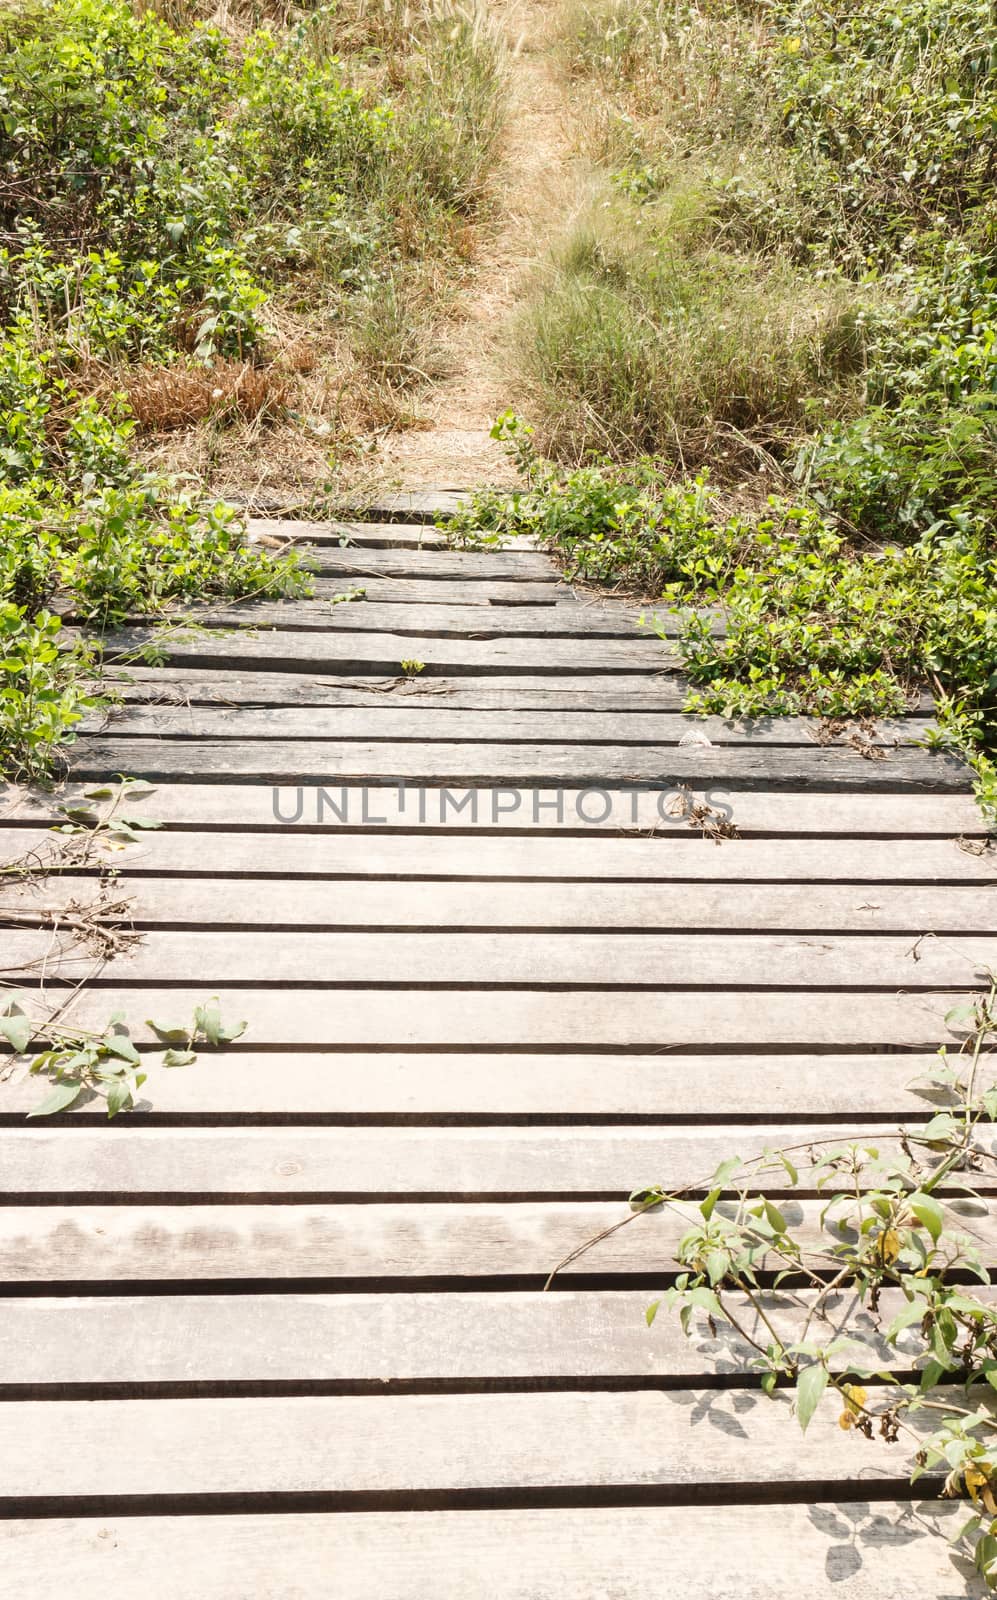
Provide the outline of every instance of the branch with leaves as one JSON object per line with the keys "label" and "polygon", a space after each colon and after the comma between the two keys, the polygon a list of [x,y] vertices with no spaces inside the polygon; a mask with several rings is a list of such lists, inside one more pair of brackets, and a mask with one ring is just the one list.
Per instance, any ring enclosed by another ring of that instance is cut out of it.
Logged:
{"label": "branch with leaves", "polygon": [[[686,1227],[674,1250],[675,1280],[646,1311],[649,1326],[662,1311],[675,1312],[687,1337],[700,1317],[715,1338],[724,1325],[735,1334],[765,1394],[792,1386],[797,1420],[805,1431],[826,1394],[837,1396],[840,1428],[866,1437],[909,1442],[911,1482],[927,1474],[942,1478],[942,1495],[971,1502],[971,1514],[956,1536],[991,1589],[997,1585],[997,1308],[971,1287],[991,1283],[986,1265],[951,1201],[990,1208],[976,1186],[981,1173],[992,1175],[997,1156],[981,1138],[982,1128],[997,1120],[997,976],[989,974],[987,991],[947,1013],[947,1026],[966,1035],[958,1052],[940,1048],[938,1064],[912,1086],[943,1105],[922,1127],[904,1126],[880,1144],[816,1140],[792,1149],[770,1150],[748,1163],[733,1155],[705,1181],[676,1191],[651,1186],[632,1193],[630,1214],[573,1250],[552,1273],[545,1287],[589,1250],[648,1211],[673,1210]],[[815,1191],[821,1203],[816,1223],[799,1228],[786,1218],[785,1190]],[[763,1191],[775,1171],[779,1174],[780,1205]],[[829,1335],[828,1325],[846,1293],[849,1310]],[[873,1322],[875,1339],[857,1325],[858,1314]]]}

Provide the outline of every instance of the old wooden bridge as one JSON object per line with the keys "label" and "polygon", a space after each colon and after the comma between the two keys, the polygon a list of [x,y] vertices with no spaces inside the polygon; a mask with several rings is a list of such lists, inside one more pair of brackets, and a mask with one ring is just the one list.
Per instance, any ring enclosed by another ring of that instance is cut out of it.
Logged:
{"label": "old wooden bridge", "polygon": [[[901,1449],[840,1432],[831,1406],[802,1438],[785,1397],[764,1400],[736,1345],[643,1312],[669,1276],[676,1221],[649,1214],[580,1258],[542,1294],[551,1267],[624,1214],[635,1186],[701,1184],[723,1157],[831,1136],[883,1137],[925,1109],[911,1081],[946,1034],[942,1016],[997,952],[997,867],[958,764],[921,746],[930,706],[861,736],[791,720],[744,727],[685,718],[675,658],[623,602],[577,594],[536,550],[451,551],[430,525],[431,502],[409,496],[352,525],[280,526],[311,546],[318,574],[314,600],[216,609],[207,631],[170,634],[165,666],[127,669],[120,707],[75,746],[69,796],[121,772],[150,779],[155,791],[130,807],[162,825],[4,890],[6,977],[81,1026],[100,1028],[119,1010],[153,1063],[161,1053],[144,1019],[181,1019],[209,995],[247,1033],[182,1070],[152,1067],[139,1109],[109,1124],[93,1100],[48,1123],[24,1120],[40,1090],[20,1069],[1,1071],[0,1570],[10,1600],[654,1600],[937,1600],[975,1592],[941,1537],[953,1508],[912,1498]],[[1,824],[4,860],[50,851],[60,796],[9,794]],[[109,866],[139,938],[106,960],[74,928],[100,920]]]}

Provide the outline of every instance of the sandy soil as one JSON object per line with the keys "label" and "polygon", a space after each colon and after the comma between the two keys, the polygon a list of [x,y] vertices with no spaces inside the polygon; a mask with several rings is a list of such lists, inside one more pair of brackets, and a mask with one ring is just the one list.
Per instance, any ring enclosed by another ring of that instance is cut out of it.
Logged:
{"label": "sandy soil", "polygon": [[431,485],[459,487],[513,482],[515,475],[489,431],[496,416],[511,405],[513,397],[503,369],[510,328],[532,268],[547,250],[554,222],[559,233],[572,186],[574,157],[568,131],[570,114],[547,38],[552,7],[541,0],[493,0],[487,11],[507,40],[510,53],[511,102],[504,146],[495,181],[496,219],[493,232],[482,237],[477,270],[462,295],[457,315],[444,334],[450,376],[419,397],[415,409],[427,426],[386,435],[364,472],[409,486]]}

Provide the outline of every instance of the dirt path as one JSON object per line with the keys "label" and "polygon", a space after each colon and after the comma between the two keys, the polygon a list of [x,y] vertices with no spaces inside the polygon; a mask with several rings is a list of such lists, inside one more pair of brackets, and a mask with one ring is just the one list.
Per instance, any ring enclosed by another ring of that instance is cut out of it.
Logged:
{"label": "dirt path", "polygon": [[488,11],[507,39],[510,52],[511,102],[504,151],[495,182],[499,211],[494,233],[483,239],[478,269],[464,294],[461,311],[447,332],[446,347],[451,375],[420,399],[418,413],[429,426],[387,435],[378,454],[379,477],[412,485],[465,486],[513,481],[514,476],[500,448],[488,436],[493,420],[512,400],[503,360],[511,325],[531,268],[549,245],[551,217],[562,217],[572,190],[574,159],[567,126],[570,115],[548,41],[551,5],[541,0],[495,0]]}

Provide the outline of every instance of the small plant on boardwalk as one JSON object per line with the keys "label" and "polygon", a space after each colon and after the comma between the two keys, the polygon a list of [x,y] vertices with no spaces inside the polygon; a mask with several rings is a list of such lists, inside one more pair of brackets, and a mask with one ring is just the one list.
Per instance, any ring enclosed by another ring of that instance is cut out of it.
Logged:
{"label": "small plant on boardwalk", "polygon": [[[29,1073],[49,1078],[54,1086],[49,1094],[28,1116],[33,1118],[54,1115],[70,1108],[83,1097],[105,1099],[109,1120],[121,1112],[134,1109],[139,1091],[148,1076],[141,1068],[144,1059],[132,1041],[123,1011],[111,1015],[105,1030],[100,1033],[53,1024],[42,1025],[51,1035],[49,1046],[30,1061]],[[199,1044],[217,1047],[244,1034],[248,1023],[224,1024],[216,997],[196,1006],[190,1025],[170,1026],[149,1021],[147,1025],[167,1048],[156,1064],[167,1069],[195,1064]],[[25,1054],[36,1032],[23,995],[10,998],[0,1020],[0,1032],[17,1053]]]}
{"label": "small plant on boardwalk", "polygon": [[[938,1064],[913,1086],[939,1107],[929,1120],[873,1142],[813,1141],[802,1147],[770,1150],[748,1163],[735,1154],[701,1182],[677,1192],[651,1185],[631,1194],[631,1214],[573,1252],[548,1279],[604,1238],[651,1210],[668,1209],[681,1221],[672,1285],[646,1309],[649,1326],[665,1312],[676,1313],[687,1336],[729,1328],[765,1394],[792,1389],[798,1423],[806,1431],[820,1405],[833,1397],[843,1431],[908,1446],[911,1481],[940,1477],[943,1496],[967,1500],[970,1513],[956,1537],[990,1587],[997,1590],[997,1414],[992,1403],[997,1381],[997,1307],[966,1284],[990,1284],[971,1225],[951,1207],[954,1200],[986,1207],[975,1187],[983,1174],[991,1188],[997,1159],[981,1135],[997,1118],[997,979],[991,973],[986,991],[948,1012],[946,1025],[963,1040],[957,1053],[941,1048]],[[801,1225],[791,1221],[785,1195],[797,1189],[815,1189],[821,1198]],[[780,1178],[778,1193],[765,1192],[775,1173]],[[697,1205],[688,1196],[705,1192]]]}

